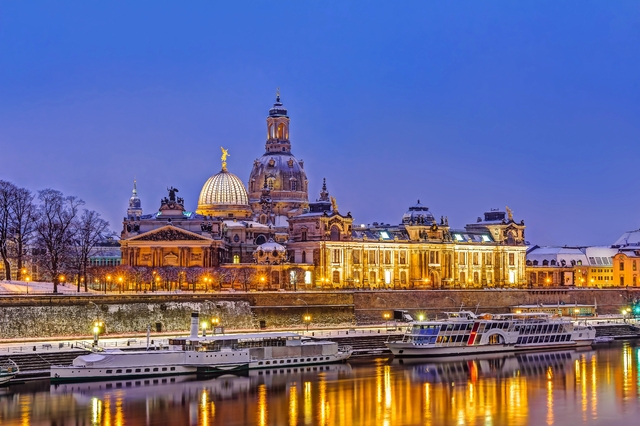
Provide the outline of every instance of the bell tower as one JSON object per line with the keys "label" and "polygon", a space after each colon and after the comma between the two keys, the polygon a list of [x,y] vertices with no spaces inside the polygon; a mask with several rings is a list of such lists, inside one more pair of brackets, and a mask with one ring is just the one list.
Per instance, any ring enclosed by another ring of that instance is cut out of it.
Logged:
{"label": "bell tower", "polygon": [[273,106],[269,111],[269,115],[267,118],[267,130],[266,153],[291,153],[291,147],[289,137],[289,127],[290,121],[287,115],[287,110],[280,101],[280,92],[278,87],[276,97],[276,101]]}
{"label": "bell tower", "polygon": [[134,178],[133,186],[132,195],[129,201],[129,206],[127,210],[127,216],[135,218],[142,216],[143,211],[141,205],[141,201],[138,196],[137,189],[137,182]]}

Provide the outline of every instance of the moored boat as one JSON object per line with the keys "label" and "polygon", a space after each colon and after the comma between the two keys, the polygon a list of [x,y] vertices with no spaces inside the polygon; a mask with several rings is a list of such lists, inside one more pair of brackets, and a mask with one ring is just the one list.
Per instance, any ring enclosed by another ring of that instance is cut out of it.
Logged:
{"label": "moored boat", "polygon": [[541,350],[582,347],[591,345],[595,337],[595,329],[590,326],[575,325],[569,320],[543,313],[505,314],[488,314],[476,315],[469,311],[447,312],[447,318],[443,320],[413,322],[399,341],[385,343],[396,357],[436,357],[486,353],[511,352],[533,350]]}
{"label": "moored boat", "polygon": [[53,383],[76,381],[90,381],[120,378],[137,378],[191,374],[212,374],[252,369],[290,367],[331,363],[346,360],[352,354],[352,348],[348,346],[339,346],[335,342],[311,339],[292,332],[268,332],[227,334],[198,337],[198,313],[193,313],[192,317],[191,336],[182,338],[170,339],[168,347],[160,350],[104,351],[78,356],[70,366],[52,366],[50,376]]}
{"label": "moored boat", "polygon": [[5,385],[18,374],[19,368],[15,362],[10,359],[5,359],[7,360],[0,361],[0,386]]}

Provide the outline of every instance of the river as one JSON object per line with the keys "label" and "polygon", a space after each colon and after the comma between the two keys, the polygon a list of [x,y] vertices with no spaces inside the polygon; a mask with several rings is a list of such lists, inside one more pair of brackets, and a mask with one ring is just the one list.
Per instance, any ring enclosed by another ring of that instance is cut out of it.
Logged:
{"label": "river", "polygon": [[238,376],[229,375],[206,379],[186,376],[158,379],[51,386],[47,380],[14,385],[0,389],[0,425],[109,425],[113,426],[130,425],[386,425],[591,425],[636,424],[640,415],[640,345],[632,341],[616,343],[609,347],[580,351],[562,351],[441,360],[394,360],[387,358],[354,359],[348,363],[306,368],[254,371]]}

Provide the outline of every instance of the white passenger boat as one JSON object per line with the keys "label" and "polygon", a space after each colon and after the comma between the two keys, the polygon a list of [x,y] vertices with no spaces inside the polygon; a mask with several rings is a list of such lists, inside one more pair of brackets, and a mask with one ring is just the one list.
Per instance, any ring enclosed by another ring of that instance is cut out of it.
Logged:
{"label": "white passenger boat", "polygon": [[228,334],[198,337],[198,313],[192,313],[191,336],[169,340],[169,346],[163,350],[104,351],[78,356],[70,366],[52,366],[50,375],[52,383],[75,381],[90,381],[123,378],[136,378],[190,374],[210,374],[251,369],[291,367],[331,363],[346,360],[352,354],[352,348],[348,346],[339,346],[335,342],[311,339],[292,332],[269,332]]}
{"label": "white passenger boat", "polygon": [[431,321],[420,321],[412,323],[399,341],[385,343],[396,357],[431,357],[454,356],[470,354],[489,353],[584,347],[591,345],[595,337],[595,329],[590,326],[574,325],[570,320],[544,313],[502,314],[488,314],[476,315],[469,311],[447,312],[447,319]]}
{"label": "white passenger boat", "polygon": [[18,374],[19,370],[17,364],[10,359],[5,359],[7,360],[0,361],[0,386],[7,384],[14,377]]}

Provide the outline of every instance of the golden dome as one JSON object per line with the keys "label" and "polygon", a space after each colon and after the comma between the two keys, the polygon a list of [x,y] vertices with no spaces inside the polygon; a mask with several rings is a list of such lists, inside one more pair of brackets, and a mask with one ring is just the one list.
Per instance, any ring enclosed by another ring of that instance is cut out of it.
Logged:
{"label": "golden dome", "polygon": [[216,216],[228,216],[232,217],[236,213],[241,216],[248,216],[251,212],[248,201],[248,197],[246,189],[241,180],[235,175],[229,172],[224,168],[221,172],[210,177],[205,183],[201,191],[198,202],[198,207],[196,212],[203,215]]}

